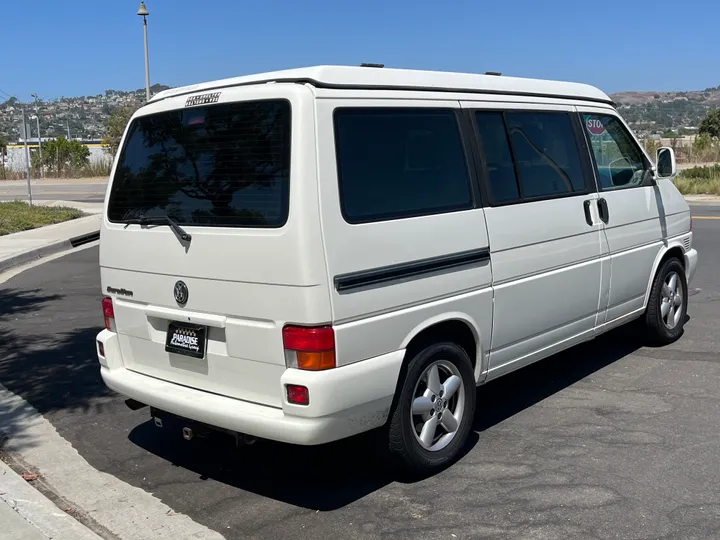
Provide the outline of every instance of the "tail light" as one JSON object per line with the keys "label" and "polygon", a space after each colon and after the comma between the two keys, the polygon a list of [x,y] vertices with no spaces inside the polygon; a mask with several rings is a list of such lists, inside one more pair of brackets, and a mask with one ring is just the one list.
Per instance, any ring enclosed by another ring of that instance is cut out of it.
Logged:
{"label": "tail light", "polygon": [[102,308],[105,322],[105,326],[107,330],[115,331],[115,321],[114,308],[111,297],[104,297],[102,300]]}
{"label": "tail light", "polygon": [[309,392],[307,387],[298,385],[288,384],[286,386],[287,396],[288,402],[293,404],[300,405],[309,405]]}
{"label": "tail light", "polygon": [[332,327],[309,327],[287,326],[283,330],[283,344],[285,352],[287,366],[304,370],[317,371],[329,369],[336,367],[334,331]]}

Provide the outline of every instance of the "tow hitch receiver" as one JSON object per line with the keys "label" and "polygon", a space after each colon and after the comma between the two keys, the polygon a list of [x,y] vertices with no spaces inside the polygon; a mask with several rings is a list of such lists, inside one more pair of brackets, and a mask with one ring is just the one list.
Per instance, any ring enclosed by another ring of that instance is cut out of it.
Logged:
{"label": "tow hitch receiver", "polygon": [[209,437],[212,432],[222,433],[233,437],[236,447],[243,447],[250,446],[256,443],[259,439],[254,436],[225,429],[211,426],[189,419],[180,417],[176,415],[151,407],[150,412],[152,418],[155,425],[160,428],[166,426],[174,430],[178,427],[182,427],[182,436],[184,440],[191,441],[196,439]]}

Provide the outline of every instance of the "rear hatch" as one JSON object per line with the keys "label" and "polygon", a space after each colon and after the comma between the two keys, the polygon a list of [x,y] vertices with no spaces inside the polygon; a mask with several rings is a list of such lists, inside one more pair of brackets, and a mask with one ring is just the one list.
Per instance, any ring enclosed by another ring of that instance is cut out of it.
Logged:
{"label": "rear hatch", "polygon": [[100,246],[100,261],[103,292],[113,297],[115,320],[125,366],[130,370],[182,385],[266,405],[281,406],[282,396],[280,378],[285,369],[281,328],[286,324],[324,324],[331,320],[326,271],[321,241],[314,160],[302,157],[315,155],[311,92],[299,85],[277,85],[224,90],[211,96],[180,96],[147,105],[134,117],[123,140],[108,193]]}

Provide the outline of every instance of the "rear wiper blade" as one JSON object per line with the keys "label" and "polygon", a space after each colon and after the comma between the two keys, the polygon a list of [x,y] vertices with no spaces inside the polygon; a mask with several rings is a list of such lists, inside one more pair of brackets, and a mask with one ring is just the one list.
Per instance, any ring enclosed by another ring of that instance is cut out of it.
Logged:
{"label": "rear wiper blade", "polygon": [[131,218],[123,220],[123,223],[129,224],[150,225],[167,225],[184,241],[191,242],[192,236],[188,233],[174,220],[165,214],[164,216],[156,216],[150,217],[146,216],[137,218]]}

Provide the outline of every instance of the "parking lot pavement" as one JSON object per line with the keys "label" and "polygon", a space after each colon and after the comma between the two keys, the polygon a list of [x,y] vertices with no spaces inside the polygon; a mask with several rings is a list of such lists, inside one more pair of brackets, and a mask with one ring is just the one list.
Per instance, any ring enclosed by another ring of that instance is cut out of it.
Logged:
{"label": "parking lot pavement", "polygon": [[[223,436],[185,443],[177,425],[158,429],[149,421],[147,410],[131,411],[100,381],[94,353],[94,335],[102,324],[96,247],[70,255],[21,273],[0,286],[0,382],[38,409],[92,466],[157,496],[166,504],[229,538],[286,539],[317,538],[484,538],[573,539],[720,538],[720,276],[720,220],[699,219],[694,222],[695,244],[701,259],[692,288],[686,333],[679,342],[664,348],[644,348],[631,328],[624,328],[479,388],[475,433],[461,462],[434,477],[415,483],[399,477],[376,460],[362,437],[311,449],[263,442],[238,451]],[[718,209],[697,208],[693,214],[718,215]]]}

